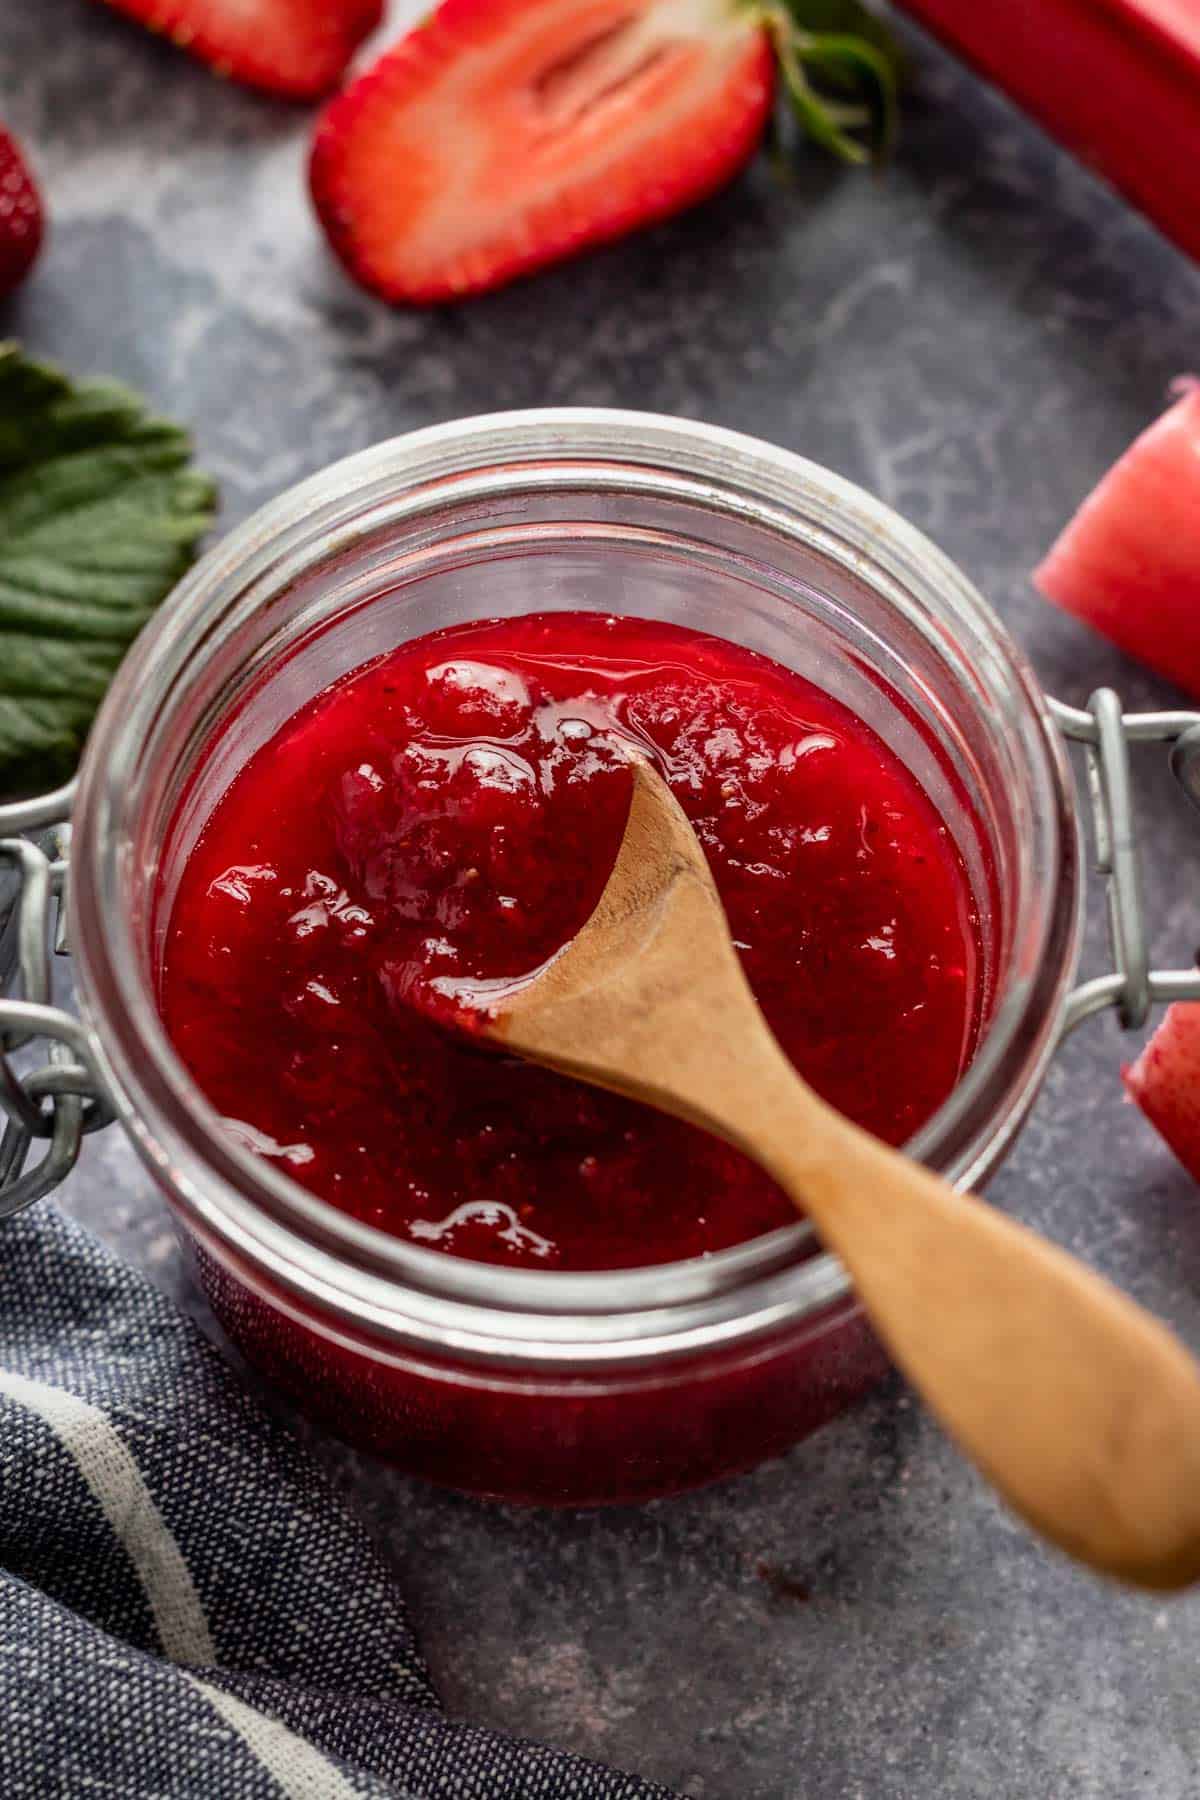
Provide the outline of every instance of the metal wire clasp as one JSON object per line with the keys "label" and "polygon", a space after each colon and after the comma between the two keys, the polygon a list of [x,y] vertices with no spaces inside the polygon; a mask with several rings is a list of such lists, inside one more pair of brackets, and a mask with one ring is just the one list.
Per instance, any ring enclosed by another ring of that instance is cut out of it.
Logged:
{"label": "metal wire clasp", "polygon": [[1085,711],[1049,698],[1052,714],[1065,737],[1085,745],[1097,871],[1106,879],[1109,933],[1114,970],[1080,984],[1069,996],[1062,1025],[1063,1036],[1088,1017],[1110,1005],[1116,1006],[1122,1025],[1133,1029],[1143,1024],[1152,1005],[1172,1000],[1200,1000],[1200,969],[1151,970],[1149,963],[1135,817],[1130,777],[1130,745],[1140,743],[1169,743],[1171,768],[1192,803],[1200,808],[1200,714],[1187,712],[1123,713],[1117,693],[1104,687],[1093,694]]}
{"label": "metal wire clasp", "polygon": [[[8,906],[0,936],[0,1115],[4,1122],[0,1142],[0,1219],[8,1218],[59,1185],[75,1163],[83,1135],[109,1122],[112,1114],[91,1063],[86,1031],[79,1020],[51,1004],[50,956],[52,916],[60,908],[67,862],[25,838],[0,837],[0,879],[8,890]],[[34,830],[70,806],[69,788],[40,801],[0,810],[0,828]],[[50,1041],[44,1064],[21,1055],[36,1039]],[[38,1138],[48,1141],[45,1153],[30,1166],[31,1149]]]}

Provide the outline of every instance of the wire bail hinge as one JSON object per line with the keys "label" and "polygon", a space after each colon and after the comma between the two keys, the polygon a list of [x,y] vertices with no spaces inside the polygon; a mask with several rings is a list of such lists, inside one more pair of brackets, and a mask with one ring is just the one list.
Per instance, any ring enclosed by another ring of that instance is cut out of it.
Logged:
{"label": "wire bail hinge", "polygon": [[1052,698],[1049,706],[1060,729],[1068,739],[1084,744],[1094,837],[1095,866],[1106,882],[1109,939],[1114,969],[1081,985],[1068,997],[1063,1024],[1064,1035],[1084,1019],[1112,1004],[1123,1026],[1133,1029],[1143,1025],[1153,1004],[1177,999],[1200,1000],[1200,969],[1155,970],[1150,967],[1135,810],[1130,771],[1130,748],[1138,743],[1170,744],[1170,766],[1190,800],[1200,809],[1200,714],[1188,712],[1123,713],[1115,691],[1103,687],[1092,694],[1086,710],[1070,707]]}

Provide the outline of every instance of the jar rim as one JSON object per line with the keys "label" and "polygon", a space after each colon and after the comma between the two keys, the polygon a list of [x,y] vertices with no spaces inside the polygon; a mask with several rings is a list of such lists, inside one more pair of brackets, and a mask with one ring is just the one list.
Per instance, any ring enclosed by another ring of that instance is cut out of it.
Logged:
{"label": "jar rim", "polygon": [[476,1264],[398,1240],[339,1211],[229,1139],[169,1043],[147,986],[120,884],[133,839],[125,802],[132,762],[169,687],[213,652],[215,608],[244,609],[327,557],[336,534],[377,509],[476,497],[534,467],[601,479],[604,468],[674,483],[796,532],[801,500],[828,520],[868,584],[886,568],[935,587],[948,619],[982,648],[985,673],[1017,698],[1022,753],[1042,796],[1039,854],[1052,873],[1053,896],[1021,980],[995,1007],[967,1068],[947,1100],[904,1148],[935,1164],[1009,1066],[1013,1070],[985,1127],[942,1166],[958,1185],[975,1185],[1002,1158],[1034,1096],[1054,1047],[1078,952],[1081,900],[1074,787],[1052,711],[1021,651],[973,584],[923,534],[863,489],[791,452],[723,428],[634,411],[564,408],[487,415],[426,428],[344,458],[269,502],[202,558],[140,637],[103,704],[85,754],[75,817],[70,932],[80,971],[80,1000],[103,1072],[134,1143],[200,1236],[265,1270],[277,1286],[400,1343],[425,1342],[431,1333],[463,1354],[517,1361],[606,1361],[674,1354],[817,1313],[851,1292],[846,1270],[830,1253],[805,1254],[812,1233],[803,1222],[691,1261],[615,1271],[559,1272]]}

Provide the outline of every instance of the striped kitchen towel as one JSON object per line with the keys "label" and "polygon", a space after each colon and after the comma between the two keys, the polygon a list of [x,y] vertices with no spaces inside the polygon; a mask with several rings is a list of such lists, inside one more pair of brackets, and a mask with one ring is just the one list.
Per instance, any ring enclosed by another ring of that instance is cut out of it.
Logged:
{"label": "striped kitchen towel", "polygon": [[324,1477],[285,1428],[264,1413],[191,1323],[145,1281],[46,1203],[0,1231],[0,1796],[36,1800],[200,1800],[231,1795],[256,1800],[385,1800],[663,1800],[666,1791],[572,1756],[450,1720],[441,1709],[388,1570]]}

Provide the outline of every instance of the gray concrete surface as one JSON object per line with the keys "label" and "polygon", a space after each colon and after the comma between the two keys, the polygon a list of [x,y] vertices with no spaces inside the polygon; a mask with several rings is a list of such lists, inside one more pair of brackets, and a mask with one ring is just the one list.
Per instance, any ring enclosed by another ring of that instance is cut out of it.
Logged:
{"label": "gray concrete surface", "polygon": [[[229,87],[88,0],[5,0],[0,7],[0,113],[30,144],[54,215],[50,247],[34,283],[0,311],[0,329],[77,368],[116,372],[195,425],[203,459],[222,481],[225,524],[329,459],[410,426],[492,408],[552,402],[641,405],[740,427],[803,451],[884,495],[961,561],[1024,641],[1049,686],[1071,700],[1111,679],[1134,705],[1162,702],[1168,690],[1036,600],[1026,573],[1076,499],[1162,402],[1169,378],[1200,359],[1200,274],[994,95],[914,36],[915,82],[898,159],[886,180],[840,175],[814,158],[786,190],[761,167],[694,215],[504,294],[444,314],[390,313],[349,287],[327,261],[300,180],[309,116]],[[553,1516],[486,1507],[431,1491],[323,1441],[316,1450],[391,1553],[446,1700],[455,1711],[619,1762],[711,1800],[1181,1800],[1200,1791],[1200,1598],[1168,1605],[1107,1590],[1040,1549],[1002,1513],[897,1385],[783,1459],[715,1490],[638,1510]],[[1108,1021],[1094,1021],[1063,1053],[993,1197],[1103,1267],[1200,1345],[1200,1196],[1120,1095],[1118,1067],[1131,1048]],[[119,1136],[89,1144],[67,1204],[194,1309],[162,1209]],[[1152,911],[1162,956],[1186,961],[1200,936],[1200,835],[1156,759],[1138,766]]]}

